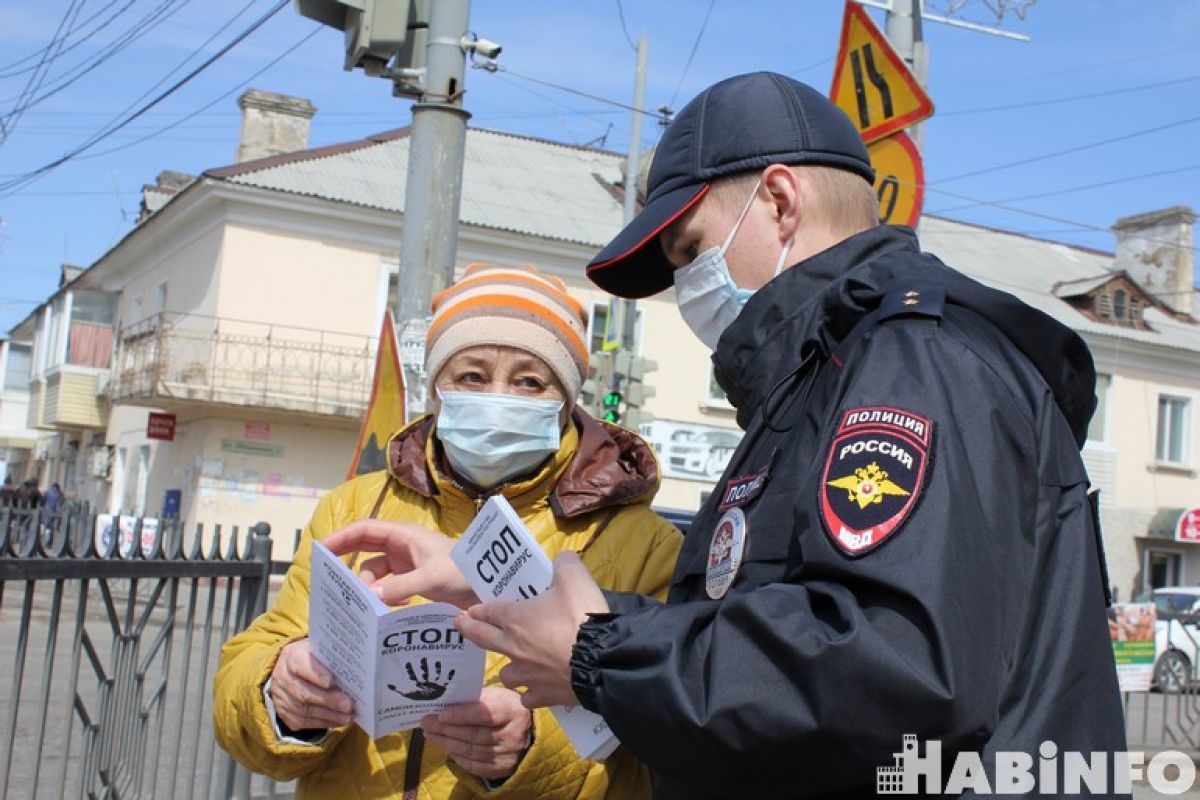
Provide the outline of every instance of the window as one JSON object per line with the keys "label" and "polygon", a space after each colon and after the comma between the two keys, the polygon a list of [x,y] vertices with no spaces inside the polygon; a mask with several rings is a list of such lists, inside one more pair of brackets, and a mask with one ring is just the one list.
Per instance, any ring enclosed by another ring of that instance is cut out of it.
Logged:
{"label": "window", "polygon": [[710,366],[708,373],[708,381],[705,399],[706,405],[722,408],[732,408],[725,393],[717,382],[714,369]]}
{"label": "window", "polygon": [[1125,320],[1127,309],[1127,298],[1126,293],[1122,290],[1116,290],[1113,295],[1113,316],[1118,320]]}
{"label": "window", "polygon": [[1112,375],[1100,373],[1096,377],[1096,391],[1097,405],[1088,429],[1087,440],[1093,442],[1107,442],[1107,427],[1106,423],[1108,398],[1111,389]]}
{"label": "window", "polygon": [[1158,420],[1155,455],[1156,461],[1172,464],[1187,464],[1190,457],[1188,450],[1188,439],[1190,432],[1190,399],[1166,395],[1160,395],[1158,405]]}
{"label": "window", "polygon": [[1146,550],[1144,556],[1143,566],[1144,578],[1144,592],[1159,588],[1179,585],[1181,578],[1181,554],[1173,552],[1160,550]]}
{"label": "window", "polygon": [[155,304],[155,313],[160,314],[166,311],[168,291],[167,281],[162,281],[156,285]]}
{"label": "window", "polygon": [[131,303],[131,323],[136,325],[144,320],[143,296],[140,292],[133,296]]}
{"label": "window", "polygon": [[9,343],[4,380],[4,389],[28,390],[31,379],[32,359],[30,348],[26,346]]}

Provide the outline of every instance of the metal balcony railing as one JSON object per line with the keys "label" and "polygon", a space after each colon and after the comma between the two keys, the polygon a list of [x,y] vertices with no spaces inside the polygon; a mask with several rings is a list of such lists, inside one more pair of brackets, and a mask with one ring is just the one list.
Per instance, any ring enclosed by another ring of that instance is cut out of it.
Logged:
{"label": "metal balcony railing", "polygon": [[364,413],[370,392],[377,341],[370,337],[319,330],[194,315],[162,313],[121,329],[108,393],[113,401],[158,403],[169,407],[171,400],[247,406],[356,418]]}

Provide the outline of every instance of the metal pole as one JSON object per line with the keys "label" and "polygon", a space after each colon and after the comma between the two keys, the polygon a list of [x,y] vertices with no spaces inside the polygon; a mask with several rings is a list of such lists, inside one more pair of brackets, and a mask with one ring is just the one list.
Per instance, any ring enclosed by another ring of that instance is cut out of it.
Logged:
{"label": "metal pole", "polygon": [[[892,0],[891,6],[886,15],[885,33],[890,43],[912,72],[919,85],[926,87],[928,64],[927,51],[923,38],[921,0]],[[908,129],[919,150],[922,140],[922,126],[918,124]]]}
{"label": "metal pole", "polygon": [[[438,0],[430,5],[426,68],[420,99],[413,107],[400,260],[396,320],[401,330],[426,327],[432,295],[453,283],[468,112],[463,107],[465,60],[463,41],[469,27],[469,0]],[[411,403],[424,403],[423,383],[423,374],[405,375]]]}
{"label": "metal pole", "polygon": [[[627,225],[637,213],[639,165],[640,160],[642,116],[641,111],[644,105],[646,70],[648,55],[648,43],[644,32],[638,41],[633,105],[634,109],[631,120],[631,136],[625,168],[624,182],[625,186],[623,222]],[[621,349],[633,354],[635,349],[636,321],[636,301],[628,299],[622,302],[622,326]],[[621,390],[619,373],[614,368],[613,373],[614,389]]]}

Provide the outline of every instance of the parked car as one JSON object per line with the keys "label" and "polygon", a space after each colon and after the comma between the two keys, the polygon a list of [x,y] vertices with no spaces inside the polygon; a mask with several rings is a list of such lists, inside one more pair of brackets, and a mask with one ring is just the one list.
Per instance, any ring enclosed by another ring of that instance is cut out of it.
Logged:
{"label": "parked car", "polygon": [[710,478],[716,478],[723,472],[740,441],[742,435],[740,431],[710,429],[698,433],[683,441],[674,441],[669,443],[666,458],[669,469],[703,475]]}
{"label": "parked car", "polygon": [[1200,586],[1186,587],[1165,587],[1154,590],[1145,600],[1156,605],[1154,685],[1162,692],[1179,692],[1189,687],[1197,678],[1197,667],[1200,663]]}

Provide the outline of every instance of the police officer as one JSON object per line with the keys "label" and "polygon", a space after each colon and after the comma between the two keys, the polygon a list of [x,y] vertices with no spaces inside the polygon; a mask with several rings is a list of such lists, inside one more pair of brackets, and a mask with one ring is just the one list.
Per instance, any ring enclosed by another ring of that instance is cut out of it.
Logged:
{"label": "police officer", "polygon": [[[501,677],[511,686],[527,686],[526,705],[578,703],[602,715],[623,743],[654,770],[658,797],[675,798],[875,795],[877,768],[890,765],[906,734],[940,742],[942,768],[922,790],[959,789],[942,783],[961,753],[977,754],[994,791],[997,761],[1016,753],[1058,775],[1060,754],[1123,751],[1124,725],[1105,617],[1106,576],[1080,449],[1094,405],[1094,368],[1077,334],[1007,294],[982,286],[921,252],[912,230],[878,225],[871,164],[861,139],[845,115],[814,89],[779,74],[756,73],[727,79],[707,89],[681,111],[662,138],[650,171],[646,207],[587,268],[593,282],[620,297],[645,297],[674,285],[680,312],[697,336],[714,349],[713,368],[746,433],[714,493],[695,518],[676,567],[669,603],[599,591],[575,559],[559,557],[555,588],[527,603],[476,605],[458,624],[470,638],[513,659]],[[378,536],[396,571],[378,589],[390,601],[420,589],[454,595],[457,580],[427,545],[404,535]]]}

